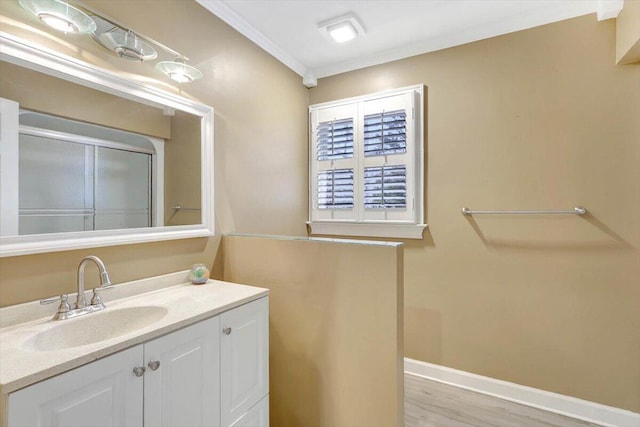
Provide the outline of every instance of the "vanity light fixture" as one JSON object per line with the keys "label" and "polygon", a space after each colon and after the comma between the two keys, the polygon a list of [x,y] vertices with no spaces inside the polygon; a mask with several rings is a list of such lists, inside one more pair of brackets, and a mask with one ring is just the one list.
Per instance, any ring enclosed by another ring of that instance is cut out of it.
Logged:
{"label": "vanity light fixture", "polygon": [[96,30],[96,25],[92,18],[81,10],[71,5],[67,1],[59,0],[19,0],[19,4],[26,10],[35,16],[42,22],[55,30],[69,34],[89,34]]}
{"label": "vanity light fixture", "polygon": [[337,43],[343,43],[354,39],[365,34],[365,29],[355,14],[350,13],[345,15],[322,22],[318,26],[319,29],[324,36]]}
{"label": "vanity light fixture", "polygon": [[161,60],[154,67],[178,83],[188,83],[203,77],[202,72],[196,68],[187,64],[188,58],[172,49],[119,23],[115,20],[88,6],[77,0],[18,0],[21,6],[49,26],[65,33],[90,34],[97,43],[124,59],[139,62],[168,58],[177,58],[173,60]]}
{"label": "vanity light fixture", "polygon": [[161,61],[156,64],[155,68],[163,73],[175,81],[181,83],[188,83],[203,77],[202,73],[196,68],[186,64],[186,59],[183,57],[179,57],[174,61]]}

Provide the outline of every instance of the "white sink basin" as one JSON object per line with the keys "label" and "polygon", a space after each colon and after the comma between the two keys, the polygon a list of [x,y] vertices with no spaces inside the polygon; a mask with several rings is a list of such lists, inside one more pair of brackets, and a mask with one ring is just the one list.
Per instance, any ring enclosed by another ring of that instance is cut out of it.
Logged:
{"label": "white sink basin", "polygon": [[23,343],[23,349],[34,351],[47,351],[58,350],[90,344],[110,339],[147,327],[166,316],[168,310],[164,307],[154,306],[137,306],[111,309],[107,308],[103,311],[88,314],[79,318],[58,321],[57,325],[39,333],[30,338]]}

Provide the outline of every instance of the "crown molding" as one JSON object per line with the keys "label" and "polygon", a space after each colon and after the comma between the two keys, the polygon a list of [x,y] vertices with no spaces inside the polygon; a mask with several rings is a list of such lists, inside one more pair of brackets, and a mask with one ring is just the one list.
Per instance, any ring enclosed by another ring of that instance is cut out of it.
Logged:
{"label": "crown molding", "polygon": [[597,11],[598,21],[601,21],[614,18],[617,18],[622,9],[624,5],[624,0],[598,0],[598,7]]}
{"label": "crown molding", "polygon": [[302,77],[307,73],[307,67],[286,51],[282,49],[271,40],[249,23],[222,0],[197,0],[195,1],[208,10],[275,58]]}
{"label": "crown molding", "polygon": [[[461,32],[452,32],[443,36],[419,41],[411,44],[388,50],[378,54],[360,57],[354,60],[335,63],[311,69],[317,78],[322,78],[371,66],[378,65],[410,57],[440,50],[531,28],[590,14],[596,12],[597,4],[594,0],[590,2],[567,2],[567,8],[559,11],[548,9],[538,13],[524,15],[511,19],[471,28]],[[607,3],[614,3],[619,0],[598,0]]]}
{"label": "crown molding", "polygon": [[509,33],[589,14],[596,13],[599,20],[615,18],[622,8],[624,0],[591,0],[561,3],[561,7],[548,7],[536,13],[525,14],[490,24],[471,28],[467,30],[454,32],[438,37],[420,41],[378,53],[354,59],[316,67],[308,67],[291,54],[279,46],[249,23],[230,7],[227,0],[195,0],[201,5],[302,77],[307,87],[314,87],[317,83],[317,79],[402,59],[469,43]]}

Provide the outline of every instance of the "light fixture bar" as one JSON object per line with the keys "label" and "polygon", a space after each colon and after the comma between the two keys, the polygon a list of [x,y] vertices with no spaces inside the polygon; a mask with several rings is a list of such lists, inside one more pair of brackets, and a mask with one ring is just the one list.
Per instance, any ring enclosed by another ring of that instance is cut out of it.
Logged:
{"label": "light fixture bar", "polygon": [[156,59],[158,55],[157,51],[148,43],[131,30],[127,30],[115,26],[105,31],[103,27],[113,25],[104,19],[94,16],[94,20],[98,21],[98,31],[93,33],[94,40],[110,51],[112,51],[122,58],[133,61],[143,61]]}
{"label": "light fixture bar", "polygon": [[172,56],[184,58],[188,61],[189,60],[186,56],[155,40],[145,35],[131,29],[121,23],[117,20],[81,2],[82,1],[73,0],[73,5],[86,13],[90,16],[96,16],[112,25],[117,29],[121,29],[126,32],[133,32],[138,38],[158,47]]}

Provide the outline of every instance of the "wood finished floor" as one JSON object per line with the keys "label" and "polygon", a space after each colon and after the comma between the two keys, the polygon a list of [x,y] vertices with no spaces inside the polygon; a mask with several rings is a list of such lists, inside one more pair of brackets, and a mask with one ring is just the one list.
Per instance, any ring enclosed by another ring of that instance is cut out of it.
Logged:
{"label": "wood finished floor", "polygon": [[405,373],[405,427],[602,427],[599,425],[590,423],[493,397],[433,381]]}

